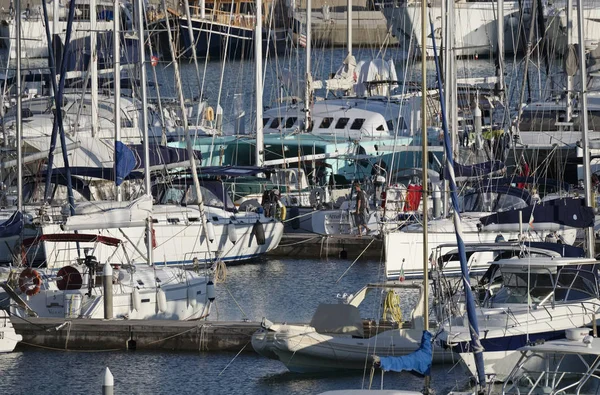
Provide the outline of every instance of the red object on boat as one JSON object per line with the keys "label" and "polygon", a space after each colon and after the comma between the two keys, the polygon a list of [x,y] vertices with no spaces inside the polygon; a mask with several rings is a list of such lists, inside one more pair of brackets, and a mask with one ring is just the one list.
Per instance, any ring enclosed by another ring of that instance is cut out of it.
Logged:
{"label": "red object on boat", "polygon": [[422,185],[410,184],[407,189],[406,204],[405,202],[404,210],[405,212],[410,211],[414,211],[418,210],[420,201],[421,201],[423,188]]}

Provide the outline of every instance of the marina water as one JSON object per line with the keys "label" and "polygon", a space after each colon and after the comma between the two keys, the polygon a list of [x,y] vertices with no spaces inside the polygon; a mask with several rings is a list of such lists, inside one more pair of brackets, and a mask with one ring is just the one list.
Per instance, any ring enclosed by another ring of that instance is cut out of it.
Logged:
{"label": "marina water", "polygon": [[[104,368],[109,367],[115,378],[115,394],[316,394],[328,390],[369,388],[370,365],[364,372],[358,371],[339,374],[304,375],[289,372],[281,362],[257,356],[249,342],[239,354],[232,352],[171,352],[113,351],[95,352],[52,350],[21,345],[12,354],[0,354],[0,394],[83,394],[100,393]],[[217,305],[210,316],[214,320],[243,320],[259,321],[265,316],[275,322],[309,322],[319,303],[337,303],[336,294],[356,292],[369,281],[380,281],[383,267],[378,261],[357,261],[336,259],[322,260],[265,258],[261,261],[228,268],[226,283],[217,284]],[[466,379],[459,366],[449,365],[434,366],[432,370],[432,387],[440,394],[449,392],[457,383],[463,383]],[[421,390],[423,382],[422,378],[406,373],[385,373],[384,388]],[[380,371],[376,371],[372,388],[380,388]],[[375,315],[379,306],[366,304]]]}

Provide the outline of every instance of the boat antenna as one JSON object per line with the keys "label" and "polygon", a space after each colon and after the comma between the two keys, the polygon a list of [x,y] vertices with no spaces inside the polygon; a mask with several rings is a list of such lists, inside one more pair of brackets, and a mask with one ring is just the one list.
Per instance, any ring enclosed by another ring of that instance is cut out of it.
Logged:
{"label": "boat antenna", "polygon": [[[453,211],[453,217],[454,223],[461,269],[461,273],[465,294],[467,311],[467,315],[471,337],[471,346],[473,350],[478,377],[477,378],[479,387],[483,390],[486,386],[485,373],[483,357],[483,348],[479,339],[479,331],[475,308],[475,301],[471,289],[469,273],[466,256],[465,247],[462,234],[462,228],[454,170],[453,152],[447,123],[445,103],[442,99],[440,105],[442,116],[442,125],[444,133],[444,145],[446,160],[446,166],[449,176],[450,194]],[[440,68],[435,39],[433,23],[430,15],[430,27],[432,35],[434,59],[436,67],[438,88],[443,98],[443,91],[442,82],[440,77]]]}

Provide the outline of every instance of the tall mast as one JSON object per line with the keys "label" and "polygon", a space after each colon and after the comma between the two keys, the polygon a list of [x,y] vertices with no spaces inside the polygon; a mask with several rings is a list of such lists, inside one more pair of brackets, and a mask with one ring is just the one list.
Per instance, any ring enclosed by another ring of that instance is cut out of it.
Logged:
{"label": "tall mast", "polygon": [[[113,58],[114,80],[114,123],[115,143],[121,140],[121,126],[120,93],[120,15],[120,6],[119,4],[120,0],[114,0],[114,16],[113,20],[114,24],[113,29]],[[121,201],[122,199],[121,186],[116,184],[116,200]]]}
{"label": "tall mast", "polygon": [[[188,119],[184,106],[184,99],[178,62],[174,60],[173,64],[177,91],[182,113],[187,152],[189,157],[193,183],[195,188],[198,204],[199,213],[206,242],[207,249],[209,253],[209,258],[212,258],[210,244],[208,228],[203,199],[201,191],[200,184],[198,177],[196,164],[192,142],[190,135]],[[169,46],[173,59],[177,59],[173,42],[168,15],[168,13],[166,18]],[[162,0],[163,8],[166,9],[166,0]]]}
{"label": "tall mast", "polygon": [[[573,0],[567,0],[567,7],[566,11],[567,23],[567,53],[569,54],[573,44],[574,44],[573,29]],[[573,76],[568,73],[566,75],[567,81],[566,104],[566,116],[565,118],[566,122],[571,122],[573,114],[573,105],[572,101],[573,95]]]}
{"label": "tall mast", "polygon": [[498,54],[497,65],[497,83],[499,95],[503,98],[504,92],[504,58],[505,52],[504,41],[504,0],[498,0],[498,8],[497,31],[497,50]]}
{"label": "tall mast", "polygon": [[[479,337],[479,333],[475,302],[471,289],[469,270],[467,262],[461,222],[457,190],[455,178],[453,153],[448,126],[445,102],[441,99],[440,104],[442,116],[442,125],[444,132],[444,146],[446,162],[445,166],[449,175],[448,179],[450,186],[450,192],[452,203],[454,224],[463,285],[465,293],[467,316],[472,348],[477,372],[477,379],[479,388],[478,393],[484,393],[486,385],[485,366],[483,359],[483,349]],[[433,50],[437,75],[438,88],[441,92],[443,89],[440,76],[440,70],[434,33],[433,23],[430,22],[431,33],[433,37]]]}
{"label": "tall mast", "polygon": [[97,136],[98,128],[98,81],[97,58],[97,17],[96,0],[90,0],[89,4],[90,10],[90,48],[91,54],[90,63],[91,85],[91,129],[92,137]]}
{"label": "tall mast", "polygon": [[[151,188],[149,148],[149,139],[147,107],[147,81],[145,55],[144,11],[142,0],[136,0],[137,16],[138,46],[138,51],[140,67],[139,71],[141,98],[142,104],[139,128],[141,128],[143,141],[144,171],[144,182],[145,194],[151,195]],[[149,265],[153,265],[153,254],[151,224],[149,217],[147,225],[146,237],[147,255],[147,261]]]}
{"label": "tall mast", "polygon": [[427,42],[427,0],[422,0],[421,9],[421,19],[422,23],[421,30],[422,53],[421,51],[422,92],[421,115],[422,143],[422,184],[423,192],[422,196],[423,206],[423,217],[422,221],[423,225],[423,287],[425,291],[424,300],[424,310],[423,314],[424,320],[424,330],[429,330],[429,321],[428,316],[429,312],[428,289],[428,259],[429,255],[428,244],[428,175],[427,171],[428,167],[428,149],[427,126],[427,55],[425,43]]}
{"label": "tall mast", "polygon": [[21,212],[23,208],[23,176],[22,153],[22,99],[21,95],[22,91],[21,82],[21,0],[16,0],[16,13],[15,17],[16,37],[16,78],[17,100],[16,134],[17,162],[17,194],[18,192],[17,208],[18,212]]}
{"label": "tall mast", "polygon": [[255,47],[255,69],[256,103],[256,138],[255,161],[256,166],[264,166],[264,150],[263,127],[263,87],[262,72],[263,68],[262,61],[262,0],[256,0],[256,16],[255,39],[254,45]]}
{"label": "tall mast", "polygon": [[312,88],[311,83],[312,79],[311,74],[311,33],[312,9],[312,4],[311,0],[306,0],[306,52],[305,67],[306,71],[305,84],[306,84],[305,89],[304,112],[305,112],[305,131],[310,130],[310,105]]}
{"label": "tall mast", "polygon": [[353,1],[351,0],[347,0],[347,45],[348,55],[352,55],[352,13]]}
{"label": "tall mast", "polygon": [[[591,181],[590,154],[588,132],[588,114],[587,91],[587,73],[585,47],[584,21],[582,0],[579,0],[577,8],[579,44],[579,56],[580,62],[581,84],[580,116],[582,121],[580,124],[582,129],[583,160],[584,174],[585,204],[591,207],[593,203],[593,197]],[[586,230],[587,252],[587,257],[592,258],[595,256],[595,240],[593,228],[588,227]]]}

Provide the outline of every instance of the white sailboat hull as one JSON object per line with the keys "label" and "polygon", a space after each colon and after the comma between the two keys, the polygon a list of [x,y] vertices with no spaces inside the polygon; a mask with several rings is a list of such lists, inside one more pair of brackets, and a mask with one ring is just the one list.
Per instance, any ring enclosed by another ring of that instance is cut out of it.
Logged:
{"label": "white sailboat hull", "polygon": [[18,342],[22,341],[22,336],[16,333],[12,325],[9,314],[5,310],[0,309],[0,353],[5,353],[12,352],[16,346]]}
{"label": "white sailboat hull", "polygon": [[[180,269],[139,265],[134,268],[115,268],[113,272],[113,317],[135,319],[167,319],[176,320],[197,319],[207,315],[210,310],[210,302],[208,298],[208,277]],[[95,286],[88,290],[89,276],[84,265],[71,265],[82,274],[83,282],[80,289],[59,289],[57,285],[58,269],[46,270],[36,269],[42,278],[40,289],[35,295],[27,296],[20,287],[15,290],[25,302],[39,317],[60,318],[79,318],[104,319],[104,297],[102,285],[97,274]],[[11,311],[15,316],[27,317],[27,312],[21,307],[13,304]]]}
{"label": "white sailboat hull", "polygon": [[[422,229],[409,227],[403,230],[384,234],[385,261],[386,265],[387,278],[396,281],[403,271],[405,278],[418,277],[423,276],[423,240]],[[500,233],[506,241],[519,239],[518,229],[501,228],[495,228],[479,230],[477,225],[480,221],[463,218],[463,242],[468,243],[494,243]],[[452,220],[446,219],[429,223],[428,245],[431,252],[439,246],[445,244],[456,244],[456,236]],[[542,224],[534,224],[534,228],[530,230],[530,237],[532,241],[543,241],[549,232],[557,231],[567,244],[572,244],[575,240],[577,233],[577,229],[569,229],[553,224],[554,229],[549,229]],[[468,263],[471,271],[486,270],[494,257],[488,252],[483,253],[473,253]],[[451,275],[460,273],[460,261],[450,261],[444,269],[445,274]],[[527,231],[527,223],[523,227]]]}
{"label": "white sailboat hull", "polygon": [[[280,360],[291,372],[309,373],[346,370],[351,369],[362,370],[370,367],[372,362],[370,358],[374,353],[379,356],[398,356],[410,354],[419,348],[421,337],[423,333],[422,329],[399,329],[387,330],[369,338],[359,338],[348,335],[333,335],[317,333],[314,328],[307,325],[284,325],[274,325],[268,330],[260,331],[253,335],[252,344],[255,350],[260,354],[268,358]],[[437,348],[433,354],[433,363],[450,362],[453,353]]]}

